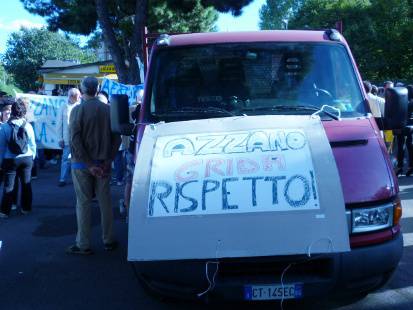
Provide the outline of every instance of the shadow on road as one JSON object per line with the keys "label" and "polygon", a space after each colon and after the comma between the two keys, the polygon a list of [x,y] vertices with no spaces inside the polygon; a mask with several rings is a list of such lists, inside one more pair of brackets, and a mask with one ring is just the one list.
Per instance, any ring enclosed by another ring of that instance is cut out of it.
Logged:
{"label": "shadow on road", "polygon": [[[69,214],[48,216],[44,217],[40,217],[38,220],[39,224],[32,234],[33,236],[42,237],[59,237],[68,235],[72,235],[76,234],[76,217],[73,208],[73,213]],[[92,221],[91,223],[92,227],[99,226],[100,224],[100,215],[99,210],[96,205],[92,210]],[[114,212],[114,220],[120,219],[118,212]]]}

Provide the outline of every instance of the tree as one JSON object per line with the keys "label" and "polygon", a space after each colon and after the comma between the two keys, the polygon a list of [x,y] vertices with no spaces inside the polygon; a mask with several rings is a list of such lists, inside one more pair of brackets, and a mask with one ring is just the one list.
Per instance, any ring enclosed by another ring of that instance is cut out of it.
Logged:
{"label": "tree", "polygon": [[0,64],[0,83],[3,84],[7,85],[8,84],[15,84],[15,82],[13,76],[6,71],[3,64]]}
{"label": "tree", "polygon": [[338,20],[342,20],[344,27],[343,34],[349,43],[363,77],[374,81],[381,82],[388,79],[395,80],[413,80],[413,74],[413,37],[413,2],[409,0],[345,0],[341,1],[321,0],[306,0],[291,20],[290,24],[291,28],[305,28],[320,29],[333,28]]}
{"label": "tree", "polygon": [[7,72],[2,64],[0,64],[0,91],[3,92],[7,93],[7,95],[14,96],[16,92],[22,92],[20,89],[15,86],[15,82],[13,76],[7,73]]}
{"label": "tree", "polygon": [[3,56],[3,62],[7,72],[12,74],[18,87],[26,91],[35,89],[35,82],[37,78],[37,71],[47,59],[66,60],[76,60],[82,63],[94,61],[95,57],[91,52],[84,51],[67,37],[55,32],[51,32],[44,28],[40,29],[34,29],[20,28],[22,29],[11,34],[7,42],[5,54]]}
{"label": "tree", "polygon": [[[135,84],[140,82],[137,57],[143,60],[142,32],[148,20],[153,28],[149,30],[154,31],[158,29],[170,31],[173,19],[178,24],[186,23],[185,29],[192,31],[204,30],[211,25],[205,25],[207,20],[216,21],[211,11],[211,6],[222,12],[230,12],[235,15],[240,15],[242,7],[249,4],[252,0],[149,0],[97,0],[93,2],[88,0],[74,0],[70,1],[52,0],[21,0],[28,11],[45,17],[51,30],[61,30],[79,34],[89,35],[98,29],[102,32],[105,43],[111,54],[120,82]],[[164,10],[159,22],[152,10],[163,6],[179,14],[177,18],[167,18]],[[191,16],[197,16],[196,22],[202,24],[195,27],[189,21]],[[195,13],[200,11],[207,10],[203,14]],[[180,29],[178,26],[172,29]],[[187,19],[185,14],[189,14]]]}
{"label": "tree", "polygon": [[265,4],[260,8],[259,15],[260,19],[259,24],[260,29],[264,30],[281,29],[285,29],[284,23],[287,22],[287,26],[290,19],[298,10],[302,4],[303,0],[267,0]]}
{"label": "tree", "polygon": [[218,18],[218,14],[216,10],[211,7],[204,8],[202,5],[200,0],[197,0],[192,9],[193,10],[187,10],[180,8],[171,7],[166,1],[159,1],[150,6],[150,8],[147,22],[147,26],[152,32],[161,33],[167,33],[204,32],[215,31],[215,24]]}

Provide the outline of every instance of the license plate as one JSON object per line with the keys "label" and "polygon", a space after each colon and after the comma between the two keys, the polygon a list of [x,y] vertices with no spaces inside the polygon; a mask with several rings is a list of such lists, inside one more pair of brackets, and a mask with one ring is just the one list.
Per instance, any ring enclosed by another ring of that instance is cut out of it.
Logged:
{"label": "license plate", "polygon": [[244,287],[244,296],[245,300],[269,300],[292,299],[297,299],[302,297],[302,288],[303,286],[300,282],[295,284],[273,285],[248,285]]}

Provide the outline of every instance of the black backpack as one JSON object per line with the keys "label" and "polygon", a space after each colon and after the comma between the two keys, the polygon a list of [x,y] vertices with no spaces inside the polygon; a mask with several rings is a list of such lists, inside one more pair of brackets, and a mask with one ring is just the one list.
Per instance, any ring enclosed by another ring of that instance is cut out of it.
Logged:
{"label": "black backpack", "polygon": [[25,154],[28,150],[28,135],[25,128],[26,123],[25,120],[21,126],[16,125],[10,121],[8,123],[12,130],[9,142],[8,143],[8,147],[11,152],[16,155],[18,155]]}

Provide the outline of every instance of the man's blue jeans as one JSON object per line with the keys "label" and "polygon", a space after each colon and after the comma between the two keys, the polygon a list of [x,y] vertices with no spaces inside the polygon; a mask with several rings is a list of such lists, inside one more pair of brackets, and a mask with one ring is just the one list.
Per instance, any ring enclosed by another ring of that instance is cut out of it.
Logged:
{"label": "man's blue jeans", "polygon": [[68,158],[71,151],[69,145],[66,145],[63,149],[62,159],[61,162],[61,166],[60,181],[65,182],[68,178],[70,174],[71,168],[71,163],[69,158]]}

